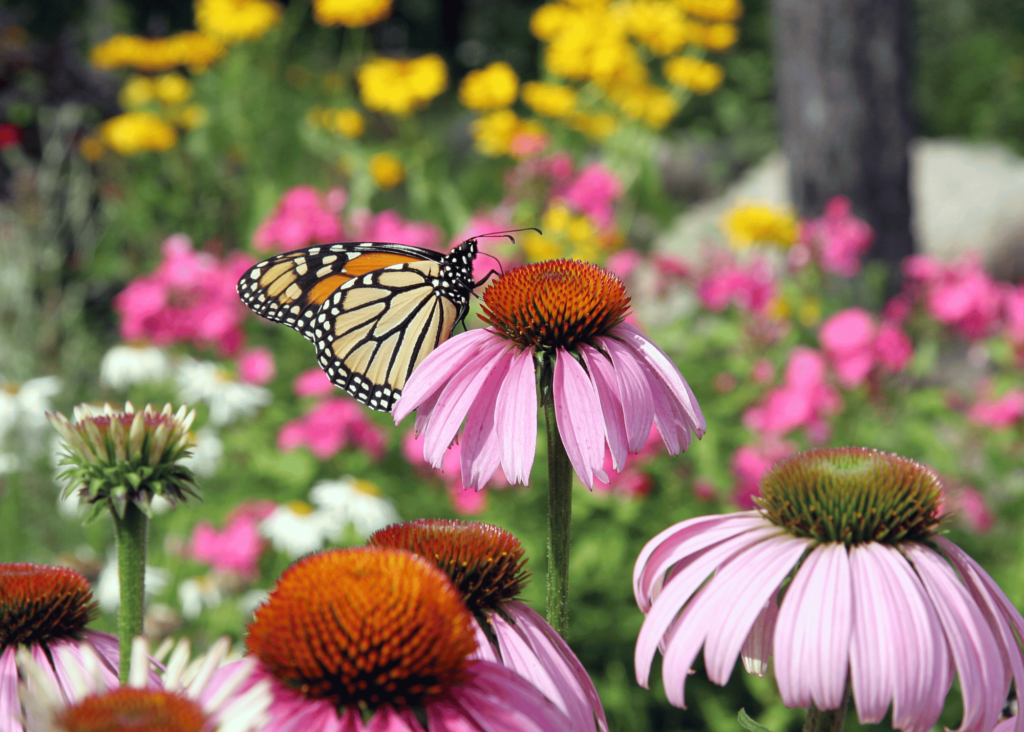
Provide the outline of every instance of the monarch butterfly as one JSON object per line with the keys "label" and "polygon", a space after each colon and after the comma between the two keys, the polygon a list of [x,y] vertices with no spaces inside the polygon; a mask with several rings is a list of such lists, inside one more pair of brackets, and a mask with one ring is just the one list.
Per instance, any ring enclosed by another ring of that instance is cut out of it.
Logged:
{"label": "monarch butterfly", "polygon": [[277,255],[253,266],[241,278],[236,289],[244,304],[263,318],[290,326],[315,344],[317,360],[332,382],[361,403],[379,411],[390,411],[412,371],[440,344],[448,339],[455,325],[466,317],[470,293],[479,284],[473,280],[473,263],[478,251],[476,238],[470,238],[446,254],[407,245],[368,242],[321,245]]}

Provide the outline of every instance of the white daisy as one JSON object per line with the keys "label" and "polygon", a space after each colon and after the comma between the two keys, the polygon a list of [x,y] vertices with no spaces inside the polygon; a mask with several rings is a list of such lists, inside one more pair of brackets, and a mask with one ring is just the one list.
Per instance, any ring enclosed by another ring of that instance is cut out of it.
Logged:
{"label": "white daisy", "polygon": [[216,363],[185,358],[178,366],[176,376],[181,401],[188,403],[205,402],[210,408],[210,423],[216,426],[222,426],[230,423],[241,417],[254,415],[258,409],[270,403],[272,399],[272,393],[266,388],[237,381]]}
{"label": "white daisy", "polygon": [[351,524],[362,539],[367,539],[376,531],[400,520],[399,514],[391,501],[382,495],[378,487],[372,482],[350,476],[344,476],[338,480],[318,482],[311,490],[310,495],[311,502],[316,506],[334,513],[339,532],[335,540],[340,539],[345,526]]}
{"label": "white daisy", "polygon": [[[74,674],[67,680],[70,693],[66,699],[50,674],[27,653],[19,653],[17,663],[24,681],[19,687],[28,732],[64,732],[75,725],[75,719],[87,719],[106,728],[114,728],[125,709],[130,709],[134,722],[141,722],[140,715],[149,723],[138,727],[174,727],[182,725],[181,719],[198,720],[202,729],[211,732],[251,732],[262,728],[268,720],[267,711],[271,698],[268,681],[259,681],[243,692],[256,663],[245,659],[225,665],[231,645],[226,637],[218,641],[206,655],[191,660],[187,641],[182,641],[171,654],[162,678],[163,688],[146,688],[148,672],[147,643],[137,637],[132,645],[131,675],[127,686],[107,689],[97,677],[97,673]],[[85,669],[98,669],[99,659],[87,647],[83,652]]]}
{"label": "white daisy", "polygon": [[171,377],[171,362],[164,350],[151,346],[138,347],[124,344],[112,347],[101,359],[99,380],[101,385],[120,391],[126,391],[131,387],[138,384],[159,382]]}
{"label": "white daisy", "polygon": [[216,430],[211,427],[204,427],[193,434],[193,441],[194,445],[191,449],[191,456],[180,460],[180,464],[185,465],[198,475],[206,477],[212,476],[216,471],[224,452],[224,446]]}
{"label": "white daisy", "polygon": [[62,381],[56,375],[31,379],[21,384],[6,383],[0,376],[0,474],[14,472],[46,450],[46,435],[50,432],[45,412],[53,410],[50,399],[62,390]]}
{"label": "white daisy", "polygon": [[218,583],[210,574],[198,577],[190,578],[181,582],[178,587],[178,596],[181,608],[182,616],[187,619],[195,619],[200,615],[204,607],[215,608],[223,602],[223,596]]}
{"label": "white daisy", "polygon": [[277,506],[274,510],[260,525],[260,533],[270,541],[275,549],[284,553],[294,559],[322,548],[327,540],[336,540],[340,532],[335,512],[331,510],[317,509],[305,502],[295,500]]}

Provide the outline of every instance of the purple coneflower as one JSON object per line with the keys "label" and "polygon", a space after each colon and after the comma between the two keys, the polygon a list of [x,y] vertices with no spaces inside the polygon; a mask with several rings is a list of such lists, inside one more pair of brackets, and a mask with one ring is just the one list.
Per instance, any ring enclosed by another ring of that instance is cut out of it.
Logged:
{"label": "purple coneflower", "polygon": [[472,616],[455,587],[440,569],[410,552],[376,548],[359,548],[310,554],[285,571],[250,625],[246,644],[257,661],[253,679],[270,681],[270,719],[262,732],[305,732],[312,730],[343,732],[438,732],[457,729],[466,732],[561,732],[570,728],[570,722],[560,710],[518,674],[498,664],[473,658],[477,645]]}
{"label": "purple coneflower", "polygon": [[102,683],[108,686],[118,686],[119,645],[116,639],[108,634],[87,629],[86,625],[95,617],[97,605],[93,600],[89,584],[85,577],[72,569],[21,563],[0,565],[0,730],[22,730],[18,712],[17,690],[19,677],[15,659],[19,651],[27,652],[41,666],[41,672],[55,683],[62,692],[67,692],[67,680],[74,669],[81,672],[87,647],[95,648],[95,672]]}
{"label": "purple coneflower", "polygon": [[517,598],[529,575],[523,548],[518,539],[508,532],[489,524],[439,519],[425,519],[393,525],[378,531],[369,540],[369,546],[410,551],[436,565],[451,579],[473,616],[477,647],[474,657],[501,664],[521,675],[558,706],[571,719],[571,732],[607,732],[608,726],[597,691],[582,665],[567,644],[539,614]]}
{"label": "purple coneflower", "polygon": [[654,422],[671,454],[687,449],[693,433],[702,437],[706,427],[699,405],[681,373],[663,351],[626,321],[629,298],[623,285],[613,274],[585,262],[557,260],[517,268],[500,277],[485,292],[482,319],[491,326],[452,337],[430,354],[414,372],[392,412],[396,423],[417,409],[416,430],[425,435],[424,458],[437,469],[465,419],[461,447],[463,484],[480,489],[500,464],[509,482],[527,484],[535,455],[537,432],[537,368],[542,376],[543,401],[553,403],[558,433],[576,473],[589,489],[595,476],[602,477],[606,441],[616,470],[622,470],[627,454],[642,451]]}
{"label": "purple coneflower", "polygon": [[646,545],[633,572],[635,596],[646,617],[636,645],[637,681],[647,687],[651,663],[659,646],[663,654],[663,681],[670,703],[683,707],[686,678],[702,645],[707,676],[718,685],[727,681],[739,655],[749,672],[763,675],[774,655],[774,674],[784,704],[810,708],[809,714],[843,716],[849,684],[861,723],[879,723],[892,705],[892,727],[909,732],[927,732],[936,723],[956,672],[959,676],[964,708],[961,730],[988,732],[997,724],[1013,677],[1019,690],[1024,682],[1024,619],[987,573],[959,547],[936,533],[941,513],[941,485],[933,472],[909,459],[859,447],[812,450],[777,462],[761,483],[760,510],[691,519],[665,530]]}
{"label": "purple coneflower", "polygon": [[18,665],[25,679],[19,692],[25,709],[25,732],[97,732],[102,730],[162,732],[254,732],[262,728],[269,699],[267,683],[248,684],[249,690],[242,692],[254,667],[250,661],[236,662],[215,677],[214,672],[221,666],[230,647],[229,639],[223,638],[203,657],[189,664],[187,644],[180,644],[172,656],[162,680],[162,688],[147,683],[147,646],[143,638],[135,638],[132,647],[132,670],[126,686],[109,687],[97,673],[104,663],[89,647],[83,650],[83,667],[76,673],[69,673],[59,684],[38,660],[23,651],[19,653]]}

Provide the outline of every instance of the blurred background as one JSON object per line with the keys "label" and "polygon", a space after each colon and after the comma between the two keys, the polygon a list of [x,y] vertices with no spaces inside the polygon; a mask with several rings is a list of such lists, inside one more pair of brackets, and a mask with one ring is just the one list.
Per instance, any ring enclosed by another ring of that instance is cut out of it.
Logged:
{"label": "blurred background", "polygon": [[[293,558],[322,547],[360,545],[372,531],[400,518],[461,517],[500,524],[521,538],[535,574],[525,599],[543,608],[546,477],[542,444],[529,488],[495,481],[480,493],[462,490],[455,444],[441,473],[426,466],[411,425],[362,408],[327,382],[306,339],[247,312],[234,291],[240,273],[262,258],[322,241],[392,241],[444,251],[470,236],[528,226],[543,230],[480,242],[505,267],[558,257],[585,258],[619,274],[633,297],[633,319],[678,363],[705,411],[709,432],[682,457],[666,456],[657,437],[607,484],[575,488],[570,643],[594,678],[614,730],[733,730],[739,707],[773,730],[798,729],[804,714],[783,707],[771,682],[738,670],[724,689],[695,674],[689,710],[668,706],[657,670],[649,692],[635,683],[632,654],[642,617],[631,596],[632,564],[646,540],[685,517],[753,507],[760,475],[778,458],[815,445],[865,445],[915,458],[937,469],[945,483],[946,530],[987,568],[1020,608],[1024,605],[1024,450],[1024,4],[1011,0],[564,0],[547,3],[413,0],[164,0],[25,0],[0,7],[0,559],[73,565],[93,580],[104,630],[115,624],[117,591],[108,518],[82,527],[76,496],[62,497],[58,443],[43,414],[82,403],[187,403],[198,409],[192,467],[201,478],[204,501],[164,512],[152,522],[147,633],[155,639],[188,634],[200,648],[225,632],[240,640],[251,612]],[[952,694],[943,724],[959,720],[959,697]]]}

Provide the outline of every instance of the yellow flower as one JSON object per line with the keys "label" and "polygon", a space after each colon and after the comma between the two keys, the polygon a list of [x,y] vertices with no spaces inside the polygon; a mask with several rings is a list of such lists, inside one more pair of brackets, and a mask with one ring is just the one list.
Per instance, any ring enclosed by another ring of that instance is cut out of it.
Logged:
{"label": "yellow flower", "polygon": [[208,121],[209,116],[205,107],[199,104],[192,104],[186,106],[176,113],[173,121],[184,129],[196,129],[205,125]]}
{"label": "yellow flower", "polygon": [[569,222],[566,231],[568,237],[576,246],[594,242],[595,234],[596,233],[593,225],[585,216],[572,216]]}
{"label": "yellow flower", "polygon": [[383,190],[388,190],[395,187],[404,180],[404,169],[400,160],[391,153],[383,152],[372,156],[369,163],[369,173],[379,188]]}
{"label": "yellow flower", "polygon": [[207,67],[226,53],[226,48],[220,40],[196,31],[187,31],[165,38],[155,39],[126,35],[116,35],[93,48],[90,53],[90,62],[99,69],[131,68],[148,72],[168,71],[181,66],[187,66],[199,70]]}
{"label": "yellow flower", "polygon": [[740,0],[676,0],[686,13],[709,20],[720,21],[735,21],[742,15],[743,7]]}
{"label": "yellow flower", "polygon": [[555,3],[543,5],[535,11],[531,17],[530,24],[531,32],[538,40],[549,41],[572,21],[573,11],[565,5]]}
{"label": "yellow flower", "polygon": [[602,140],[614,133],[618,123],[613,115],[606,113],[589,114],[585,113],[577,113],[570,119],[569,123],[572,128],[596,140]]}
{"label": "yellow flower", "polygon": [[458,96],[460,103],[469,109],[477,111],[487,111],[507,107],[515,102],[518,91],[519,78],[510,65],[504,62],[495,62],[482,69],[469,71],[459,85]]}
{"label": "yellow flower", "polygon": [[80,141],[78,147],[79,152],[86,161],[93,163],[97,162],[105,156],[106,149],[102,142],[96,137],[92,135],[86,135]]}
{"label": "yellow flower", "polygon": [[663,74],[668,81],[677,86],[688,89],[699,95],[705,95],[711,93],[721,85],[724,80],[724,70],[717,64],[705,61],[689,56],[681,56],[667,60],[663,66]]}
{"label": "yellow flower", "polygon": [[316,22],[321,25],[330,26],[338,25],[353,28],[369,26],[390,16],[392,5],[391,0],[313,0],[313,12]]}
{"label": "yellow flower", "polygon": [[260,38],[281,21],[282,9],[278,3],[267,0],[195,0],[194,10],[196,27],[202,32],[219,39],[226,43],[233,43]]}
{"label": "yellow flower", "polygon": [[687,41],[689,33],[689,26],[681,9],[669,0],[647,0],[639,2],[634,2],[628,5],[628,21],[630,34],[649,48],[655,55],[664,56],[678,51]]}
{"label": "yellow flower", "polygon": [[476,149],[483,154],[493,157],[497,157],[508,153],[512,141],[521,128],[522,121],[513,111],[507,109],[494,112],[474,120],[470,127],[470,132],[474,139]]}
{"label": "yellow flower", "polygon": [[805,327],[811,328],[820,322],[822,314],[822,309],[820,301],[816,298],[812,297],[807,297],[801,303],[797,313],[797,320]]}
{"label": "yellow flower", "polygon": [[564,118],[572,114],[576,108],[576,92],[572,87],[556,84],[532,81],[523,84],[521,95],[524,103],[536,113],[542,116],[557,118]]}
{"label": "yellow flower", "polygon": [[522,244],[525,255],[528,261],[535,262],[557,259],[563,255],[563,248],[559,243],[550,238],[532,231],[527,231],[522,240]]}
{"label": "yellow flower", "polygon": [[193,91],[191,83],[182,75],[178,73],[169,73],[157,77],[154,81],[154,89],[156,97],[165,104],[170,105],[182,104],[191,98]]}
{"label": "yellow flower", "polygon": [[118,102],[123,109],[132,110],[142,107],[152,101],[156,93],[155,84],[151,78],[144,76],[133,74],[125,82],[118,94]]}
{"label": "yellow flower", "polygon": [[364,63],[357,71],[361,99],[366,109],[398,115],[404,115],[426,106],[434,98],[443,92],[447,86],[447,70],[442,58],[436,54],[429,54],[412,60],[399,60],[387,58],[379,58]]}
{"label": "yellow flower", "polygon": [[609,99],[618,106],[627,117],[641,121],[655,129],[661,129],[673,118],[678,111],[678,102],[669,92],[649,84],[641,85],[616,85],[608,90]]}
{"label": "yellow flower", "polygon": [[621,75],[623,68],[642,66],[627,36],[627,16],[621,4],[611,8],[591,7],[569,10],[562,27],[553,35],[544,53],[544,61],[549,71],[558,76],[577,81],[592,79],[600,83]]}
{"label": "yellow flower", "polygon": [[542,218],[542,229],[558,234],[566,231],[569,227],[572,219],[572,215],[568,208],[562,205],[551,205],[545,212]]}
{"label": "yellow flower", "polygon": [[700,27],[695,24],[694,41],[713,51],[723,51],[735,44],[738,39],[738,31],[735,25],[728,23],[714,23],[706,26]]}
{"label": "yellow flower", "polygon": [[107,120],[100,126],[99,134],[106,146],[123,156],[129,156],[148,151],[164,151],[173,147],[177,142],[177,134],[174,127],[152,113],[139,111],[122,114]]}
{"label": "yellow flower", "polygon": [[324,114],[325,127],[348,138],[358,138],[365,132],[365,121],[363,117],[357,110],[347,108],[326,110]]}
{"label": "yellow flower", "polygon": [[726,216],[723,223],[733,245],[738,248],[745,248],[756,243],[770,243],[785,248],[792,246],[797,239],[798,231],[796,218],[791,212],[761,204],[745,204],[732,209]]}

